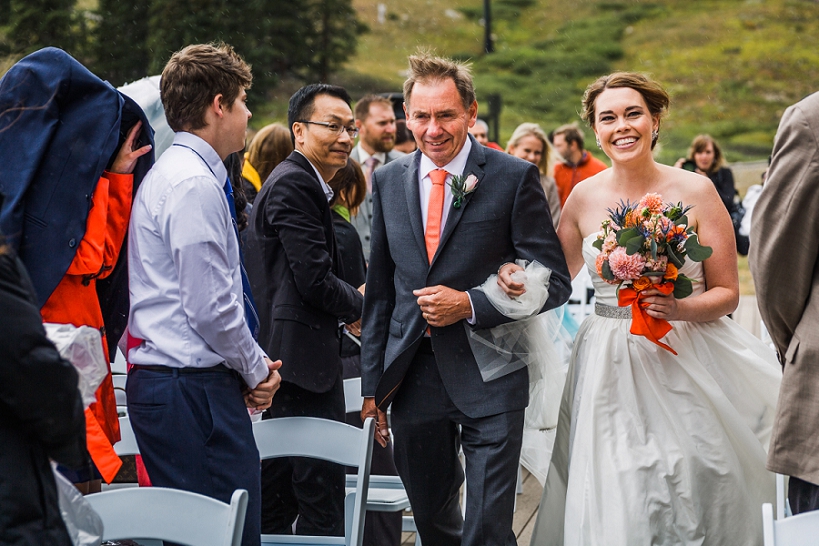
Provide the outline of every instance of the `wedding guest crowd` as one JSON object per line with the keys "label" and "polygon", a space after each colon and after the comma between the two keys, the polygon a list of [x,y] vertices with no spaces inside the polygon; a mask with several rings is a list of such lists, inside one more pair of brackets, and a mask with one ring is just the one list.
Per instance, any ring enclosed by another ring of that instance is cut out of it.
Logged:
{"label": "wedding guest crowd", "polygon": [[[258,546],[261,534],[344,535],[345,470],[333,463],[296,457],[260,462],[249,417],[309,416],[356,424],[377,419],[372,473],[402,476],[422,543],[434,545],[516,544],[511,524],[529,376],[523,366],[487,382],[468,341],[473,330],[516,327],[478,287],[494,275],[509,298],[524,294],[516,260],[536,261],[551,270],[548,296],[538,313],[564,305],[571,291],[571,278],[583,268],[598,269],[593,240],[608,207],[653,191],[697,206],[689,214],[714,254],[684,271],[700,282],[685,300],[649,287],[643,301],[646,316],[673,322],[674,358],[642,337],[627,334],[614,286],[595,277],[596,313],[584,323],[571,361],[550,470],[532,544],[650,543],[652,537],[706,534],[724,545],[757,540],[762,530],[746,525],[767,497],[767,469],[788,475],[793,513],[819,509],[816,423],[819,415],[810,365],[815,358],[817,311],[812,292],[819,249],[802,235],[805,223],[781,221],[819,199],[815,190],[817,94],[786,110],[777,135],[768,180],[758,193],[750,261],[761,311],[785,372],[774,418],[779,376],[774,357],[724,316],[737,306],[738,285],[728,211],[738,252],[749,252],[732,174],[715,139],[700,134],[676,166],[703,176],[658,164],[652,154],[670,98],[658,83],[636,73],[611,73],[588,86],[582,112],[612,168],[588,151],[578,123],[563,124],[548,134],[537,122],[521,123],[503,148],[489,140],[468,65],[425,53],[411,56],[404,91],[404,119],[388,97],[369,93],[354,103],[345,88],[321,83],[302,86],[290,98],[286,122],[260,128],[245,150],[252,70],[229,44],[195,44],[175,52],[162,71],[159,93],[174,143],[155,159],[151,129],[140,108],[59,49],[47,48],[22,59],[0,83],[0,297],[6,316],[0,319],[0,544],[69,544],[49,460],[84,494],[96,492],[118,472],[118,418],[110,370],[83,414],[76,372],[47,339],[41,321],[99,329],[105,362],[113,361],[118,341],[128,362],[128,412],[150,485],[194,491],[228,503],[236,488],[250,493],[241,544]],[[401,544],[401,514],[367,514],[364,538],[368,546]],[[363,411],[346,415],[343,379],[361,376]],[[694,444],[703,422],[719,454],[706,455]],[[634,396],[661,410],[638,419]],[[675,510],[687,498],[699,507],[686,520]],[[660,482],[643,470],[647,464],[674,478]],[[612,507],[586,495],[588,482]],[[465,520],[457,502],[466,482]],[[749,394],[740,400],[729,384],[742,385]],[[61,88],[84,90],[53,100]],[[664,500],[645,509],[645,495]],[[636,436],[661,439],[643,446]],[[752,352],[727,347],[727,338]]]}

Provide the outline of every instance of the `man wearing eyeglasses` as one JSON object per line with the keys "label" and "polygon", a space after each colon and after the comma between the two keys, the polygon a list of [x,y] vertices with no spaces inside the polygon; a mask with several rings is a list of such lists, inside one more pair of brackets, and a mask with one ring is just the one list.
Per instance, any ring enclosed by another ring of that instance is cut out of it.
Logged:
{"label": "man wearing eyeglasses", "polygon": [[[345,410],[340,352],[340,323],[359,336],[363,296],[337,276],[341,269],[329,202],[334,195],[327,183],[347,162],[357,133],[350,105],[351,100],[344,88],[322,84],[311,84],[298,90],[290,99],[287,119],[296,150],[272,171],[256,198],[251,216],[247,242],[246,265],[260,316],[259,342],[273,360],[281,358],[288,365],[280,370],[282,381],[275,403],[265,414],[264,418],[307,416],[344,421]],[[299,517],[295,533],[305,535],[344,535],[344,468],[328,462],[299,458],[265,460],[262,470],[262,533],[290,534],[292,523]]]}

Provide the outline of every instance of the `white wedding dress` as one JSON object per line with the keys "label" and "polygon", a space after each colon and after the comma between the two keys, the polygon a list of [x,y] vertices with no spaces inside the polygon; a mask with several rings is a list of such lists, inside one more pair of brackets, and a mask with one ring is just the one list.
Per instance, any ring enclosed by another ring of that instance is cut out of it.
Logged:
{"label": "white wedding dress", "polygon": [[[775,501],[775,477],[764,468],[782,371],[771,349],[727,317],[709,322],[672,322],[673,330],[662,340],[678,352],[678,357],[629,331],[631,319],[592,315],[585,320],[578,333],[562,401],[554,449],[531,546],[757,545],[762,545],[761,503]],[[595,272],[596,249],[591,245],[597,234],[592,234],[583,241],[583,256],[594,280],[597,302],[611,307],[601,313],[618,314],[615,286],[604,283]],[[704,292],[702,264],[688,260],[681,272],[701,282],[694,284],[694,295]]]}

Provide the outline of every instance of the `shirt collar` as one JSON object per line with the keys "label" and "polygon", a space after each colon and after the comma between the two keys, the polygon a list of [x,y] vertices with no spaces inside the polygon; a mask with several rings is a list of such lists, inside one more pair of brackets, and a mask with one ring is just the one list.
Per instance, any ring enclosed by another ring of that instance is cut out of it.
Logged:
{"label": "shirt collar", "polygon": [[324,192],[328,202],[331,201],[334,195],[334,192],[324,180],[318,170],[305,154],[298,150],[294,150],[303,156],[313,168],[316,175],[319,181]]}
{"label": "shirt collar", "polygon": [[371,157],[375,158],[379,161],[379,165],[382,166],[386,163],[386,153],[382,152],[377,152],[370,154],[362,147],[360,143],[356,145],[358,152],[359,164],[363,166],[366,161]]}
{"label": "shirt collar", "polygon": [[188,132],[178,132],[174,134],[173,145],[178,145],[192,149],[195,152],[203,159],[220,184],[223,184],[227,180],[228,174],[224,164],[217,153],[210,144],[196,135]]}
{"label": "shirt collar", "polygon": [[460,152],[454,157],[450,163],[442,167],[435,165],[432,160],[422,153],[419,168],[419,173],[421,181],[428,176],[431,171],[440,168],[446,170],[450,175],[463,176],[466,165],[472,146],[471,138],[467,138]]}

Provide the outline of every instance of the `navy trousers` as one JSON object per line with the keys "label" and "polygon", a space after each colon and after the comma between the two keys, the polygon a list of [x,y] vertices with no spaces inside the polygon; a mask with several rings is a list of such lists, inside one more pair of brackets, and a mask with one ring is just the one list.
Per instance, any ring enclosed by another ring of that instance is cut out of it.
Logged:
{"label": "navy trousers", "polygon": [[[423,544],[438,546],[516,546],[517,542],[512,527],[517,473],[522,441],[524,410],[513,411],[480,418],[469,418],[455,406],[448,394],[440,376],[435,356],[418,351],[392,404],[392,423],[395,463],[408,494],[417,528]],[[459,503],[459,490],[464,481],[464,471],[458,457],[461,446],[465,455],[467,488],[466,523],[462,518]]]}
{"label": "navy trousers", "polygon": [[249,494],[242,544],[246,546],[259,546],[261,527],[260,456],[254,440],[251,424],[242,395],[244,383],[235,372],[220,366],[212,371],[193,373],[165,372],[137,369],[131,371],[126,385],[129,416],[146,469],[153,485],[185,490],[209,496],[228,504],[235,489],[246,489]]}

